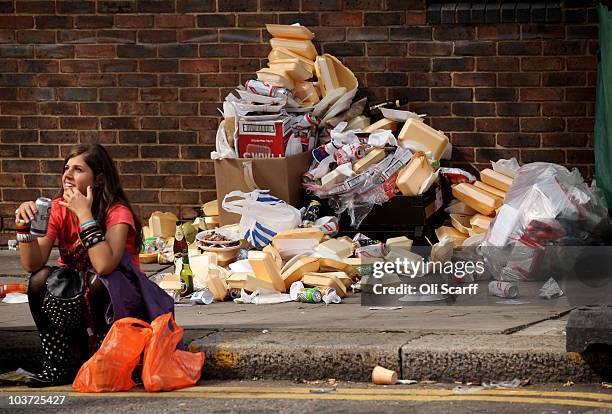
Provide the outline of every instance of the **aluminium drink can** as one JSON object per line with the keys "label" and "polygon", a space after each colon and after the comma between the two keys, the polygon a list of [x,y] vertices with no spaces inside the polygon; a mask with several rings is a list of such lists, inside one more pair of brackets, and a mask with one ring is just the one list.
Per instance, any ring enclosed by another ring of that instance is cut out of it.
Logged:
{"label": "aluminium drink can", "polygon": [[314,288],[303,288],[297,295],[297,301],[305,303],[320,303],[322,300],[322,294],[318,289]]}
{"label": "aluminium drink can", "polygon": [[488,286],[489,292],[492,295],[504,298],[515,298],[518,296],[519,292],[517,284],[509,282],[499,281],[491,281]]}
{"label": "aluminium drink can", "polygon": [[47,232],[48,224],[49,219],[51,210],[51,201],[49,198],[41,197],[35,201],[36,207],[36,214],[30,224],[30,233],[35,236],[40,237],[45,236]]}

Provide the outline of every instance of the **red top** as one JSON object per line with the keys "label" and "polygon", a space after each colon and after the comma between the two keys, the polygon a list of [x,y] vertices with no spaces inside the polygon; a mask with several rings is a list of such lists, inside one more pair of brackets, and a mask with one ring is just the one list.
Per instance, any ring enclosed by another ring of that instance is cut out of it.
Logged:
{"label": "red top", "polygon": [[[69,210],[57,203],[64,198],[53,199],[49,221],[47,235],[58,242],[60,253],[58,260],[60,266],[70,266],[82,271],[89,266],[89,261],[87,252],[80,242],[79,235],[80,227],[77,219]],[[128,224],[129,228],[126,243],[126,249],[130,253],[132,261],[137,268],[140,269],[138,252],[139,254],[139,250],[135,244],[136,229],[131,211],[126,206],[116,203],[107,211],[105,226],[107,230],[115,224]]]}

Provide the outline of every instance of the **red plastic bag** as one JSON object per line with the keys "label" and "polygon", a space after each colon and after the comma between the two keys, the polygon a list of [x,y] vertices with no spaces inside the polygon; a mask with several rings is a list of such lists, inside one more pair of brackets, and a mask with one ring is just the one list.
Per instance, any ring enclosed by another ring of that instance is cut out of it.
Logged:
{"label": "red plastic bag", "polygon": [[183,329],[177,326],[170,312],[156,318],[152,323],[153,335],[145,349],[142,377],[145,389],[150,392],[178,389],[195,385],[200,377],[205,358],[202,352],[194,353],[175,349],[177,345],[183,338]]}
{"label": "red plastic bag", "polygon": [[141,320],[128,317],[115,321],[105,338],[99,350],[87,361],[81,367],[71,387],[80,392],[105,392],[124,391],[130,389],[136,385],[132,379],[132,373],[139,361],[141,353],[153,334],[152,326]]}

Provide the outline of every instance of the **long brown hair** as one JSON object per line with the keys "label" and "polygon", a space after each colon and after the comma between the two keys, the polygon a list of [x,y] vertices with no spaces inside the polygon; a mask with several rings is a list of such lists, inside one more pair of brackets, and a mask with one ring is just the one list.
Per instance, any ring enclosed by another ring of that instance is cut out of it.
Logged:
{"label": "long brown hair", "polygon": [[[134,221],[136,231],[135,240],[137,250],[140,249],[142,242],[142,227],[140,222],[129,202],[121,185],[119,175],[116,167],[112,159],[105,148],[101,145],[97,144],[83,144],[74,148],[67,156],[64,161],[63,168],[67,165],[68,161],[76,156],[83,155],[86,163],[92,169],[95,181],[101,174],[103,178],[100,186],[94,186],[93,191],[92,214],[105,233],[105,225],[107,212],[114,204],[122,204],[130,210]],[[58,197],[63,196],[63,188],[61,188]]]}

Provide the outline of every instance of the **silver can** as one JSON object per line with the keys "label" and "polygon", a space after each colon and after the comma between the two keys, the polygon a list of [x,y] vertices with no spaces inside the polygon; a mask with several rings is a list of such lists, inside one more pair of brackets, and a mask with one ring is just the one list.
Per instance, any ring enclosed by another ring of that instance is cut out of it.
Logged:
{"label": "silver can", "polygon": [[491,281],[488,286],[490,294],[500,297],[505,298],[515,298],[518,296],[519,292],[518,286],[514,283],[502,281]]}
{"label": "silver can", "polygon": [[51,211],[51,199],[42,197],[40,197],[35,201],[36,207],[36,214],[30,224],[30,233],[37,237],[41,237],[46,235],[48,226],[48,223]]}

